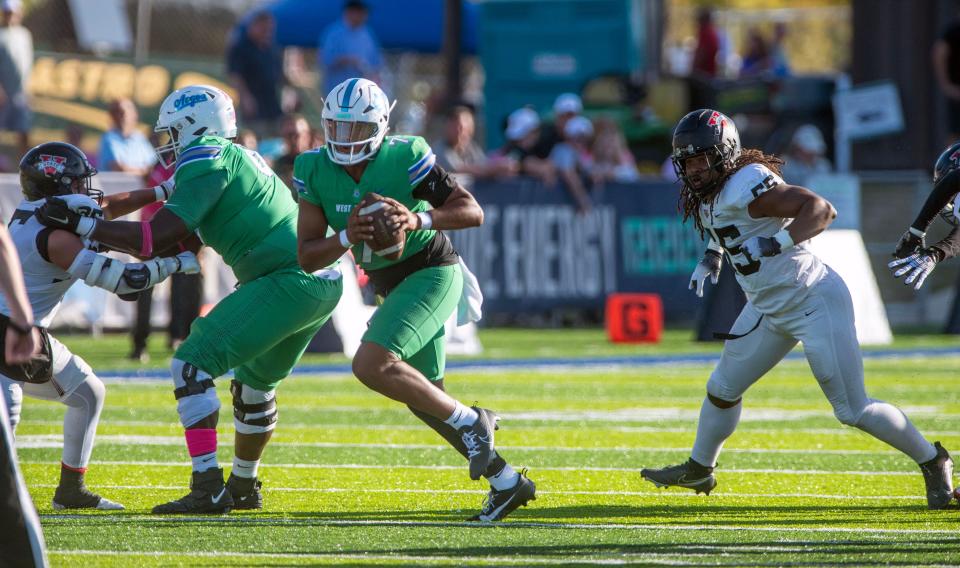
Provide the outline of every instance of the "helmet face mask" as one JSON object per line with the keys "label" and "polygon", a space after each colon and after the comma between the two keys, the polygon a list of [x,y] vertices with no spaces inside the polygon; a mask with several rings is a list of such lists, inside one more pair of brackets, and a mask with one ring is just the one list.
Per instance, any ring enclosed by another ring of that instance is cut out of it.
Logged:
{"label": "helmet face mask", "polygon": [[195,85],[179,89],[168,95],[161,105],[154,131],[158,134],[159,140],[155,149],[160,163],[168,168],[174,165],[183,149],[201,136],[217,136],[229,139],[236,137],[237,131],[235,111],[232,100],[225,92],[215,87],[206,85]]}
{"label": "helmet face mask", "polygon": [[389,116],[395,102],[391,104],[382,90],[374,82],[360,78],[349,79],[334,87],[324,101],[322,115],[327,154],[333,162],[342,165],[351,165],[360,163],[373,157],[377,152],[389,129]]}
{"label": "helmet face mask", "polygon": [[51,142],[39,145],[28,151],[21,160],[19,166],[21,189],[26,199],[33,201],[56,196],[68,196],[76,194],[90,197],[102,203],[103,194],[101,190],[92,188],[92,178],[97,172],[80,149],[70,144],[62,142]]}
{"label": "helmet face mask", "polygon": [[742,152],[738,133],[733,121],[721,113],[710,109],[700,109],[687,114],[678,123],[673,136],[673,153],[671,158],[678,178],[694,192],[702,195],[714,192],[717,181],[730,169],[734,167]]}

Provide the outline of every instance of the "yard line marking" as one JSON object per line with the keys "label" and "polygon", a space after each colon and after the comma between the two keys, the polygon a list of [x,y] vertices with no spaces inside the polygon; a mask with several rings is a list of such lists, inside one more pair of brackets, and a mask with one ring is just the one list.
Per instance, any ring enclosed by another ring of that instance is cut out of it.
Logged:
{"label": "yard line marking", "polygon": [[[417,465],[395,464],[316,464],[294,463],[261,464],[264,469],[372,469],[381,470],[388,467],[394,469],[431,470],[452,470],[461,471],[465,469],[466,465]],[[915,472],[901,471],[862,471],[800,470],[796,469],[724,468],[721,473],[770,473],[790,475],[840,475],[863,476],[915,476],[920,474]],[[639,473],[640,468],[582,466],[584,467],[564,466],[536,466],[535,471],[583,471]],[[191,467],[191,462],[149,461],[130,461],[126,460],[102,461],[97,460],[96,466],[109,466]],[[49,465],[60,464],[60,461],[34,460],[21,460],[21,465]]]}
{"label": "yard line marking", "polygon": [[[451,446],[443,444],[422,444],[327,442],[292,442],[274,441],[269,445],[287,447],[376,449],[419,450],[448,450]],[[623,446],[597,447],[571,446],[517,446],[511,445],[504,447],[516,451],[594,452],[641,452],[645,453],[662,452],[690,452],[690,447],[645,447]],[[853,454],[862,455],[899,455],[900,452],[893,450],[857,450],[812,448],[806,449],[755,448],[725,448],[726,453],[762,454],[839,455]],[[97,437],[97,445],[119,445],[184,446],[183,438],[179,436],[117,435],[101,435]],[[63,438],[61,434],[44,434],[17,436],[16,445],[18,449],[60,448]],[[222,444],[230,444],[234,438],[230,436],[221,436],[218,441]]]}
{"label": "yard line marking", "polygon": [[[456,360],[447,361],[447,369],[475,372],[492,372],[538,370],[585,370],[604,369],[615,370],[623,368],[702,365],[714,364],[719,361],[720,352],[691,354],[620,356],[565,358],[564,357],[512,359]],[[949,358],[960,356],[960,347],[943,347],[922,349],[889,349],[864,351],[861,356],[866,360],[908,360],[912,359]],[[165,369],[138,369],[134,370],[104,370],[97,373],[100,378],[121,379],[150,379],[170,380],[169,371]],[[316,365],[304,365],[293,369],[291,375],[352,375],[350,362]],[[804,361],[803,353],[795,351],[787,355],[786,361]]]}
{"label": "yard line marking", "polygon": [[[426,430],[423,424],[365,424],[361,427],[355,424],[333,423],[299,423],[286,421],[282,423],[284,430],[297,429],[314,430],[349,429],[415,431],[421,432]],[[840,435],[844,436],[853,435],[862,436],[863,432],[857,429],[837,426],[833,428],[795,428],[788,425],[783,428],[768,428],[738,427],[737,433],[741,435],[745,433],[760,434],[784,434]],[[615,425],[590,426],[590,429],[629,433],[666,433],[695,434],[693,426],[682,427],[631,426]],[[109,427],[124,426],[155,427],[164,426],[156,421],[142,420],[122,420],[106,419],[100,423]],[[523,425],[523,430],[584,430],[583,426],[562,424],[558,425],[528,424]],[[62,426],[63,420],[29,419],[21,424],[20,429],[26,429],[34,425]],[[930,437],[957,436],[957,430],[943,431],[925,429],[924,433]],[[181,429],[179,423],[171,422],[168,427]],[[823,416],[833,416],[826,411]],[[912,416],[918,414],[911,411]]]}
{"label": "yard line marking", "polygon": [[701,532],[735,532],[788,533],[845,533],[887,535],[938,535],[957,536],[956,529],[904,529],[857,527],[813,527],[713,525],[629,524],[605,523],[561,523],[526,521],[510,521],[494,523],[483,523],[463,521],[411,521],[389,520],[354,520],[291,518],[268,518],[252,516],[208,516],[152,515],[106,514],[94,516],[79,514],[48,514],[40,515],[43,520],[75,520],[108,519],[115,522],[166,523],[172,519],[184,523],[208,523],[214,521],[220,524],[234,523],[239,524],[335,526],[355,527],[363,526],[432,527],[458,527],[480,529],[524,529],[528,528],[570,530],[639,530]]}
{"label": "yard line marking", "polygon": [[[48,550],[49,554],[74,556],[165,557],[171,556],[216,558],[223,557],[276,559],[325,560],[362,560],[416,562],[464,562],[464,556],[387,554],[347,553],[282,553],[217,551],[213,552],[138,551],[88,550],[59,550]],[[627,560],[616,558],[607,558],[587,556],[567,559],[532,556],[477,556],[476,560],[477,564],[490,562],[553,565],[582,564],[586,562],[603,565],[627,565]],[[640,560],[653,564],[676,565],[693,565],[693,562],[671,561],[676,555],[652,553],[618,553],[617,556],[629,556],[634,562]],[[700,557],[711,555],[707,553],[683,554]]]}
{"label": "yard line marking", "polygon": [[[375,493],[440,494],[465,494],[474,495],[484,493],[483,489],[409,489],[405,488],[385,489],[321,487],[278,487],[270,486],[264,491],[275,492],[342,493]],[[715,493],[710,497],[727,498],[746,498],[769,499],[794,498],[836,500],[926,500],[924,495],[843,495],[833,494],[787,493],[766,494],[758,493]],[[579,495],[588,496],[595,495],[618,496],[664,496],[672,498],[676,496],[687,498],[702,498],[697,494],[684,492],[648,491],[620,491],[612,490],[600,491],[578,490],[538,490],[537,495]],[[108,485],[96,484],[98,490],[112,489],[121,490],[161,490],[182,491],[184,486],[157,485]],[[32,488],[56,489],[58,484],[28,484]]]}

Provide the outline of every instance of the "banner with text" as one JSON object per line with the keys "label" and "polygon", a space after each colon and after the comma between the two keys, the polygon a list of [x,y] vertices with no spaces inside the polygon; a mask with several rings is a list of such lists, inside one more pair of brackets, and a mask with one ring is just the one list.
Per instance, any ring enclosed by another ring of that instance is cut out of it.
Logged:
{"label": "banner with text", "polygon": [[646,292],[659,294],[663,300],[667,320],[690,319],[695,315],[698,300],[687,288],[688,278],[703,251],[703,245],[691,223],[684,225],[677,211],[678,186],[664,182],[651,182],[632,185],[609,185],[593,195],[594,208],[588,213],[579,214],[563,188],[549,189],[528,180],[478,184],[473,191],[484,209],[485,219],[482,227],[449,233],[457,249],[479,280],[484,296],[484,311],[488,314],[516,314],[542,312],[560,308],[600,309],[611,292]]}

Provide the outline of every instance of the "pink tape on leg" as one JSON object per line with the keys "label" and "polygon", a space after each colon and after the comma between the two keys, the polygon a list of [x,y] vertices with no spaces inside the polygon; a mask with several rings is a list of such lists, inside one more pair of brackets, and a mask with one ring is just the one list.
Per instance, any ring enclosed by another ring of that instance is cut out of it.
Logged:
{"label": "pink tape on leg", "polygon": [[141,247],[140,256],[145,259],[151,258],[153,254],[153,241],[152,228],[149,221],[141,221],[142,245]]}
{"label": "pink tape on leg", "polygon": [[192,429],[190,430],[185,430],[185,437],[189,455],[194,457],[216,452],[217,446],[216,429]]}

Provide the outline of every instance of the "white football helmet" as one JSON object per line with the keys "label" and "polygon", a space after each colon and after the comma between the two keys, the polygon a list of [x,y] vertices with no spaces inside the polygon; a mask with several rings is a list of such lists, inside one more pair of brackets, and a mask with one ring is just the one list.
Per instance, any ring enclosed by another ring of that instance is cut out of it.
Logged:
{"label": "white football helmet", "polygon": [[195,85],[179,89],[168,95],[161,105],[155,130],[161,137],[159,144],[155,149],[161,163],[168,168],[175,163],[182,149],[201,136],[206,135],[233,138],[237,135],[236,117],[233,102],[225,92],[215,87],[206,85]]}
{"label": "white football helmet", "polygon": [[355,164],[372,157],[378,150],[388,130],[389,116],[395,102],[390,103],[384,92],[372,81],[361,78],[351,78],[333,88],[324,101],[322,115],[327,154],[333,162],[343,165]]}

